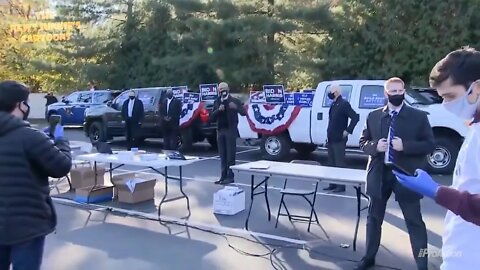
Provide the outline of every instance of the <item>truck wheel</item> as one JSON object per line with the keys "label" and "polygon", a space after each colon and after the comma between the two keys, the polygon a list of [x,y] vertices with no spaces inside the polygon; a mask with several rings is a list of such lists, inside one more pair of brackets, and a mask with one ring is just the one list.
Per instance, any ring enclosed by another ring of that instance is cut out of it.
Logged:
{"label": "truck wheel", "polygon": [[215,136],[210,136],[206,138],[208,142],[211,146],[212,148],[216,150],[217,148],[218,150],[217,137]]}
{"label": "truck wheel", "polygon": [[103,125],[100,121],[96,121],[90,124],[88,131],[88,135],[92,144],[95,144],[99,142],[105,142],[107,141],[106,138]]}
{"label": "truck wheel", "polygon": [[297,152],[301,155],[308,155],[315,151],[317,149],[317,145],[313,144],[301,143],[295,143],[293,146]]}
{"label": "truck wheel", "polygon": [[436,148],[432,154],[427,155],[427,162],[428,166],[427,170],[432,174],[450,174],[453,172],[458,154],[460,147],[460,143],[457,141],[450,138],[438,137],[440,138],[436,138]]}
{"label": "truck wheel", "polygon": [[281,134],[277,135],[268,135],[262,136],[261,145],[261,152],[265,155],[267,159],[277,161],[281,160],[287,157],[290,151],[291,147],[291,142],[286,134]]}
{"label": "truck wheel", "polygon": [[180,135],[178,149],[183,152],[185,151],[189,151],[192,148],[193,144],[193,138],[191,129],[187,128],[185,129],[180,130]]}

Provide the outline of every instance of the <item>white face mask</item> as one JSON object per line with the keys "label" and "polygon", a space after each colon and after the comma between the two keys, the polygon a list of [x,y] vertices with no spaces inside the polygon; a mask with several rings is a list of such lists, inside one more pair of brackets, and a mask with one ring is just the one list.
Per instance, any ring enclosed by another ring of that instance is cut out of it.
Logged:
{"label": "white face mask", "polygon": [[466,94],[452,101],[447,102],[443,102],[443,104],[444,108],[453,114],[463,119],[468,120],[473,118],[478,108],[478,106],[480,102],[480,97],[479,99],[478,97],[476,102],[472,104],[467,100],[468,96],[472,93],[473,87],[475,83],[473,83],[468,90]]}

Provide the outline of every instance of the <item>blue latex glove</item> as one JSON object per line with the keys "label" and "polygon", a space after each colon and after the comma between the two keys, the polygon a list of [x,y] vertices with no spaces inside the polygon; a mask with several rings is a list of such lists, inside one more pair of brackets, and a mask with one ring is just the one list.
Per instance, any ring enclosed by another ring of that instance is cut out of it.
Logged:
{"label": "blue latex glove", "polygon": [[64,135],[64,129],[62,125],[58,124],[57,124],[55,128],[54,133],[53,135],[55,139],[63,139]]}
{"label": "blue latex glove", "polygon": [[431,177],[428,173],[422,170],[418,169],[417,168],[415,176],[408,176],[393,170],[393,172],[399,182],[404,186],[418,193],[431,198],[434,199],[439,186]]}
{"label": "blue latex glove", "polygon": [[50,129],[51,128],[47,127],[41,130],[46,134],[49,135],[50,131]]}

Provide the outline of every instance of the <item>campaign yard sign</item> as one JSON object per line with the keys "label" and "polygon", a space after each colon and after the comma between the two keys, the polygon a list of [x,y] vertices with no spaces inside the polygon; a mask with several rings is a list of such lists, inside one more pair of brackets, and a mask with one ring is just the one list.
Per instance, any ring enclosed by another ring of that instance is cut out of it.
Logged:
{"label": "campaign yard sign", "polygon": [[266,102],[264,92],[260,91],[251,91],[250,94],[250,104],[261,104]]}
{"label": "campaign yard sign", "polygon": [[314,93],[294,93],[294,104],[295,106],[306,107],[312,107],[313,105]]}
{"label": "campaign yard sign", "polygon": [[382,91],[378,91],[378,89],[372,88],[363,88],[360,94],[360,101],[359,108],[362,109],[375,109],[386,105],[386,99]]}
{"label": "campaign yard sign", "polygon": [[290,106],[294,106],[295,104],[295,100],[294,93],[286,93],[284,94],[285,98],[285,104],[289,105]]}
{"label": "campaign yard sign", "polygon": [[284,89],[283,85],[264,85],[263,87],[263,91],[265,95],[265,97],[266,103],[277,104],[282,104],[285,102]]}
{"label": "campaign yard sign", "polygon": [[200,94],[198,93],[187,92],[183,94],[183,103],[187,104],[191,104],[200,102]]}
{"label": "campaign yard sign", "polygon": [[218,97],[218,84],[202,84],[199,86],[200,90],[200,96],[202,101],[209,101],[216,100]]}
{"label": "campaign yard sign", "polygon": [[305,89],[301,92],[306,93],[315,93],[315,89]]}
{"label": "campaign yard sign", "polygon": [[182,99],[183,99],[184,95],[188,90],[188,87],[186,86],[174,86],[176,87],[172,87],[173,94],[175,98]]}

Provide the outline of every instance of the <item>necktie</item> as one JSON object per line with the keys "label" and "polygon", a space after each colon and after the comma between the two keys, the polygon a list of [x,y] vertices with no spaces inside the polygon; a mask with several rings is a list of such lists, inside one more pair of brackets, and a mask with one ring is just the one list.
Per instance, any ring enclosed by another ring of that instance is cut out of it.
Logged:
{"label": "necktie", "polygon": [[395,151],[393,148],[393,139],[395,136],[395,121],[398,115],[398,112],[394,111],[391,114],[391,118],[389,130],[389,146],[388,157],[388,161],[393,163],[394,161]]}

